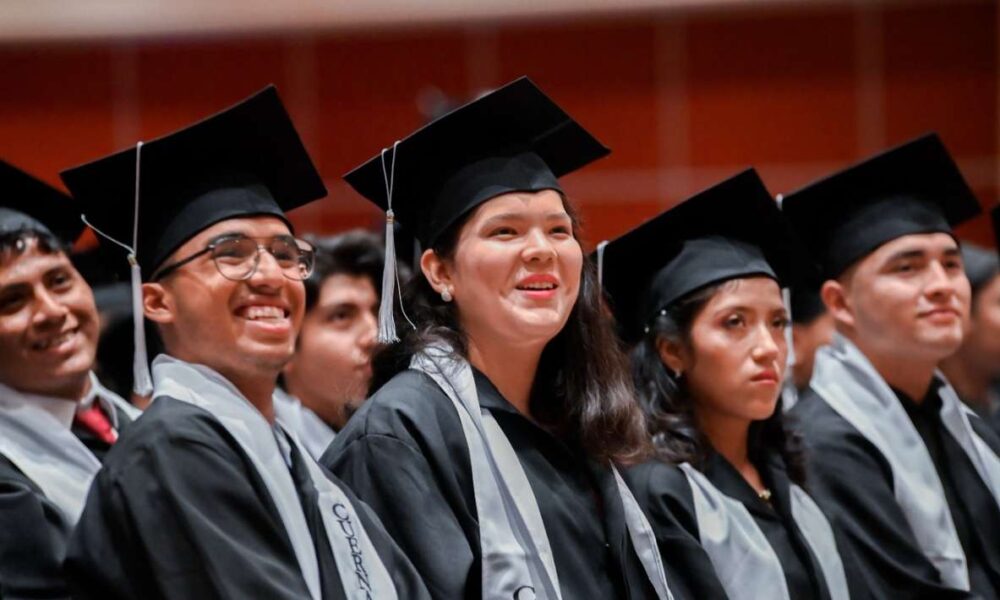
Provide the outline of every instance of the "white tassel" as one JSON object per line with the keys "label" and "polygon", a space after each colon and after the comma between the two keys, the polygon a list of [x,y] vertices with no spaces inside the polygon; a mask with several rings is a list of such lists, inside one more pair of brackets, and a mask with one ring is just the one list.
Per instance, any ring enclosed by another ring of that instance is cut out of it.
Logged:
{"label": "white tassel", "polygon": [[394,318],[394,300],[396,284],[396,256],[394,238],[394,213],[390,208],[386,214],[385,249],[385,259],[382,282],[381,299],[379,311],[378,343],[391,344],[399,341]]}
{"label": "white tassel", "polygon": [[400,141],[396,141],[393,146],[392,153],[392,162],[387,173],[386,169],[385,156],[387,149],[383,149],[381,153],[382,168],[386,190],[387,207],[386,216],[385,247],[385,259],[382,282],[381,299],[379,311],[379,325],[377,341],[383,344],[391,344],[399,341],[394,316],[394,301],[397,279],[396,254],[394,236],[394,212],[392,208],[393,183],[396,158],[396,150]]}
{"label": "white tassel", "polygon": [[133,392],[140,396],[147,397],[151,395],[153,391],[151,376],[148,366],[148,361],[144,323],[144,313],[142,305],[141,276],[141,269],[134,255],[130,254],[128,258],[130,266],[130,281],[131,285],[134,338],[133,375]]}
{"label": "white tassel", "polygon": [[609,244],[608,240],[604,240],[598,244],[596,248],[597,270],[598,286],[603,286],[604,256],[605,247]]}

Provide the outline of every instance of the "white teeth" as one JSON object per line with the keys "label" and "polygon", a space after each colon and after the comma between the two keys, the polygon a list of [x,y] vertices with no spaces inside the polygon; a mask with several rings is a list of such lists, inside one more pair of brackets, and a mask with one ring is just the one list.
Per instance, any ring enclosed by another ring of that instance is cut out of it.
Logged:
{"label": "white teeth", "polygon": [[284,317],[284,312],[281,308],[274,306],[251,306],[245,309],[244,315],[248,320],[265,319],[279,319]]}
{"label": "white teeth", "polygon": [[72,330],[61,334],[53,338],[35,343],[34,346],[36,350],[46,350],[53,346],[57,346],[69,340],[73,334],[75,334],[76,330]]}
{"label": "white teeth", "polygon": [[551,283],[530,283],[519,286],[520,289],[539,290],[550,290],[555,288],[555,284]]}

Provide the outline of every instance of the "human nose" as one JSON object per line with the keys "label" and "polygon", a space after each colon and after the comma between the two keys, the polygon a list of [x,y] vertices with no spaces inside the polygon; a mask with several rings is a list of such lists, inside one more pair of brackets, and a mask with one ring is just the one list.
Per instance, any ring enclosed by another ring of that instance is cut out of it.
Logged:
{"label": "human nose", "polygon": [[526,261],[542,261],[554,259],[557,253],[552,242],[542,229],[533,229],[527,237],[526,244],[523,254]]}
{"label": "human nose", "polygon": [[756,330],[754,342],[753,357],[756,362],[769,363],[777,360],[786,344],[784,337],[783,332],[775,333],[762,323]]}
{"label": "human nose", "polygon": [[366,354],[370,354],[376,343],[378,327],[376,314],[369,311],[365,311],[362,320],[363,331],[360,336],[359,341],[359,345]]}
{"label": "human nose", "polygon": [[282,268],[275,257],[262,245],[258,244],[256,258],[256,266],[249,279],[251,284],[257,286],[280,287],[285,279]]}
{"label": "human nose", "polygon": [[39,325],[60,322],[68,315],[70,309],[60,302],[47,290],[43,288],[37,292],[37,307],[34,316],[34,324]]}
{"label": "human nose", "polygon": [[[933,261],[930,266],[928,280],[924,290],[926,296],[933,299],[949,299],[956,294],[955,278],[950,275],[942,264],[937,261]],[[965,277],[964,272],[961,276]]]}

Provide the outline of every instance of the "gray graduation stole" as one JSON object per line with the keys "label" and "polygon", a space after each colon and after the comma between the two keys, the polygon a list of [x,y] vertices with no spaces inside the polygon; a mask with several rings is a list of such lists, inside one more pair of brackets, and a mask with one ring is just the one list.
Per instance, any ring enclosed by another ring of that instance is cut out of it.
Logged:
{"label": "gray graduation stole", "polygon": [[[266,486],[287,532],[304,578],[314,600],[321,599],[319,571],[315,548],[285,457],[280,448],[276,431],[228,380],[208,367],[192,364],[161,354],[153,362],[154,397],[166,396],[198,406],[210,412],[236,440],[249,458]],[[386,568],[374,548],[353,506],[345,494],[323,474],[294,434],[281,427],[288,439],[295,443],[304,459],[317,492],[324,528],[331,546],[346,598],[396,600],[397,593]]]}
{"label": "gray graduation stole", "polygon": [[89,449],[61,422],[37,405],[38,396],[22,393],[0,383],[0,453],[8,459],[42,490],[46,498],[58,508],[68,523],[75,526],[82,513],[89,488],[101,464]]}
{"label": "gray graduation stole", "polygon": [[[969,590],[969,578],[965,555],[954,525],[941,482],[927,448],[895,394],[860,350],[843,336],[836,334],[831,344],[818,350],[810,385],[836,412],[853,426],[883,454],[892,469],[894,495],[922,551],[939,572],[944,583],[958,589]],[[940,389],[942,404],[940,415],[945,428],[955,438],[994,497],[1000,504],[1000,459],[973,430],[969,421],[971,411],[963,405],[941,373],[935,375],[946,383]]]}
{"label": "gray graduation stole", "polygon": [[[791,600],[781,562],[763,533],[742,502],[729,497],[716,488],[707,477],[688,463],[680,465],[691,486],[701,544],[708,555],[730,600],[753,600],[764,598],[779,600]],[[793,518],[819,564],[832,600],[849,600],[849,595],[844,568],[836,545],[831,526],[816,504],[799,486],[791,484],[791,505]]]}
{"label": "gray graduation stole", "polygon": [[[442,345],[430,347],[412,358],[410,368],[430,376],[452,402],[459,416],[469,450],[475,500],[479,523],[482,564],[482,599],[487,600],[561,600],[561,589],[550,546],[537,503],[528,480],[512,446],[491,414],[480,407],[472,370],[467,361],[455,357],[449,348]],[[632,542],[660,600],[672,600],[652,530],[620,475],[615,468],[616,482],[624,505],[626,521]]]}

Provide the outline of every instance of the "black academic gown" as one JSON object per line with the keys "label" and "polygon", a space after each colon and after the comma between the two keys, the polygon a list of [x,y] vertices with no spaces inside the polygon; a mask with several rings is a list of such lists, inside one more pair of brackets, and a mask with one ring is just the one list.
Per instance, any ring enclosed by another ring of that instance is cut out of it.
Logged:
{"label": "black academic gown", "polygon": [[[55,504],[50,501],[36,484],[7,458],[0,456],[0,600],[13,600],[35,598],[66,598],[69,594],[62,571],[62,564],[72,527]],[[71,432],[102,461],[110,446],[85,429],[74,425]],[[127,415],[118,410],[119,430],[123,430],[131,421]]]}
{"label": "black academic gown", "polygon": [[[122,435],[109,454],[90,491],[86,507],[72,537],[64,569],[75,598],[83,600],[232,599],[265,598],[273,600],[310,598],[289,538],[266,485],[239,444],[215,417],[199,407],[168,397],[161,397]],[[400,598],[427,598],[417,574],[369,510],[344,487],[375,547],[395,582]],[[318,553],[322,581],[340,582],[332,553]],[[341,586],[324,586],[324,598],[344,599]]]}
{"label": "black academic gown", "polygon": [[[442,600],[479,599],[481,594],[481,568],[479,534],[469,455],[459,416],[451,401],[429,376],[415,371],[403,371],[385,385],[350,419],[321,460],[377,512],[387,529],[413,561],[434,597]],[[473,370],[481,407],[490,411],[513,446],[535,495],[554,557],[563,599],[655,598],[654,593],[630,543],[620,499],[611,469],[590,464],[578,449],[559,440],[527,419],[505,400],[484,375]]]}
{"label": "black academic gown", "polygon": [[627,469],[623,474],[638,503],[647,517],[655,535],[671,590],[682,597],[708,600],[723,599],[727,597],[709,557],[701,546],[698,525],[689,482],[683,472],[675,466],[658,461],[650,461]]}
{"label": "black academic gown", "polygon": [[[997,583],[1000,579],[1000,513],[994,500],[954,438],[946,431],[935,412],[938,401],[917,429],[926,445],[930,435],[937,440],[928,447],[945,490],[960,539],[969,562],[972,594],[944,586],[937,570],[922,552],[894,496],[892,472],[887,458],[810,388],[791,412],[797,417],[809,451],[810,488],[816,500],[841,531],[856,560],[861,577],[850,580],[853,585],[868,591],[873,598],[897,600],[910,599],[997,598]],[[972,425],[979,436],[995,451],[1000,451],[1000,441],[987,424],[978,418],[972,418]]]}

